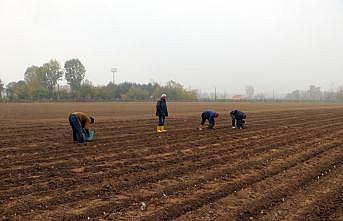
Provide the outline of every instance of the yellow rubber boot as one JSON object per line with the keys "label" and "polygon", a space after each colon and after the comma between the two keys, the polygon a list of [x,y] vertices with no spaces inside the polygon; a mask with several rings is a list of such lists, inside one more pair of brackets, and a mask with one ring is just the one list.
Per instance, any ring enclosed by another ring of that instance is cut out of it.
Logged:
{"label": "yellow rubber boot", "polygon": [[161,127],[161,132],[166,132],[168,131],[164,129],[164,126]]}
{"label": "yellow rubber boot", "polygon": [[162,126],[157,126],[157,133],[158,133],[162,132],[161,127]]}

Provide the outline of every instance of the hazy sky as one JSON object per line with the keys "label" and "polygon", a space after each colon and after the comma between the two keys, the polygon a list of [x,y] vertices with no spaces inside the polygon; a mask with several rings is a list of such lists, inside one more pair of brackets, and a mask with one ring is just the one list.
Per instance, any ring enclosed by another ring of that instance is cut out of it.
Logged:
{"label": "hazy sky", "polygon": [[117,82],[127,81],[148,82],[152,80],[163,83],[170,79],[176,80],[188,87],[197,88],[208,91],[215,87],[220,91],[231,93],[244,92],[245,85],[252,84],[257,91],[271,91],[274,86],[280,93],[314,84],[327,88],[333,84],[338,86],[343,84],[343,0],[207,0],[175,0],[171,1],[149,0],[0,0],[0,78],[6,82],[22,79],[26,67],[33,65],[41,65],[53,58],[58,60],[63,65],[66,60],[72,58],[79,58],[87,70],[87,78],[96,84],[104,84],[112,80],[110,68],[115,65],[118,69]]}

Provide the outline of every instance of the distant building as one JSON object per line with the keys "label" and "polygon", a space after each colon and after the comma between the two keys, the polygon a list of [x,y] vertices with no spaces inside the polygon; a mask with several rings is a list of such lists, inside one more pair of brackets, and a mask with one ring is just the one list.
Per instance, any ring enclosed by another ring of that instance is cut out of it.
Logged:
{"label": "distant building", "polygon": [[233,95],[232,98],[234,100],[241,100],[245,98],[244,95]]}

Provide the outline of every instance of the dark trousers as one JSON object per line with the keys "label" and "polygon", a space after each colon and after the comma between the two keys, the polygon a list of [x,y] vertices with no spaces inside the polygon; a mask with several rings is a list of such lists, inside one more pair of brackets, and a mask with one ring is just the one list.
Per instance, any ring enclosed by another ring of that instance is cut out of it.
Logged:
{"label": "dark trousers", "polygon": [[204,113],[203,115],[202,113],[201,118],[201,125],[204,125],[207,119]]}
{"label": "dark trousers", "polygon": [[73,137],[73,141],[75,142],[82,143],[84,142],[84,137],[83,130],[78,119],[76,115],[71,114],[69,117],[69,122],[72,128]]}
{"label": "dark trousers", "polygon": [[232,126],[235,127],[239,128],[243,128],[244,124],[245,124],[245,120],[244,119],[240,119],[232,118]]}
{"label": "dark trousers", "polygon": [[165,116],[158,116],[159,120],[158,118],[158,126],[164,126],[165,122]]}

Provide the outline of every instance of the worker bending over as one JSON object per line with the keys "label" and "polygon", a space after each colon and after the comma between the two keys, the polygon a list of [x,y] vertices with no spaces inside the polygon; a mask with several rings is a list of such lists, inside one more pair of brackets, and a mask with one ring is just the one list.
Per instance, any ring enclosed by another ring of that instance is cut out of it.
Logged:
{"label": "worker bending over", "polygon": [[243,112],[239,110],[234,110],[230,112],[230,114],[232,121],[232,128],[242,129],[244,128],[245,120],[243,119],[246,119],[246,114]]}
{"label": "worker bending over", "polygon": [[158,121],[157,132],[159,133],[168,131],[164,129],[165,119],[168,115],[167,102],[166,104],[167,95],[162,93],[161,98],[158,102],[157,100],[156,109],[156,116],[158,117]]}
{"label": "worker bending over", "polygon": [[72,128],[73,135],[73,139],[74,143],[83,143],[88,140],[89,137],[91,137],[91,133],[94,133],[90,131],[91,124],[95,123],[94,122],[94,117],[92,116],[88,116],[85,114],[81,112],[73,112],[75,113],[71,113],[69,117],[69,122]]}
{"label": "worker bending over", "polygon": [[205,125],[206,119],[209,123],[208,128],[211,129],[213,129],[215,124],[215,118],[219,117],[219,114],[211,110],[208,110],[204,112],[201,115],[201,123],[199,129],[200,130],[204,129],[203,128],[204,123]]}

